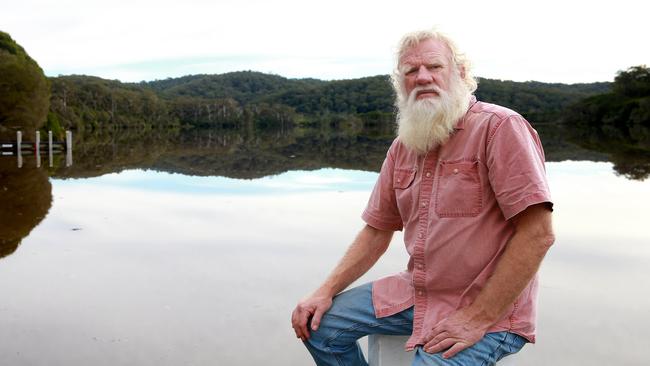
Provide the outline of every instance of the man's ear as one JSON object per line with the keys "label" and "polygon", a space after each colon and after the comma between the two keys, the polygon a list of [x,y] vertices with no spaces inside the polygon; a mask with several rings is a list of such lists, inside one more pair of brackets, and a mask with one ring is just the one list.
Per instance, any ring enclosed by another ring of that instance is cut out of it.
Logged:
{"label": "man's ear", "polygon": [[466,76],[466,70],[464,65],[459,65],[458,68],[461,79],[463,79],[464,80]]}

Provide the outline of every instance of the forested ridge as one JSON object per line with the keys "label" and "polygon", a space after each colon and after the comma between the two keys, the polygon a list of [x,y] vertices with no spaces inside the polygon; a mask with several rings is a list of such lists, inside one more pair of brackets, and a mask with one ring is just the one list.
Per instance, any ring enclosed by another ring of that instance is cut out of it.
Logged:
{"label": "forested ridge", "polygon": [[[212,75],[195,75],[136,83],[127,83],[90,76],[74,75],[46,78],[37,63],[7,33],[0,33],[0,134],[20,127],[28,130],[42,127],[60,133],[64,128],[88,133],[103,128],[117,129],[134,128],[141,130],[164,128],[224,127],[229,128],[288,128],[296,125],[358,128],[362,126],[392,125],[394,120],[394,95],[387,74],[347,80],[292,79],[253,71],[243,71]],[[480,78],[476,95],[480,100],[506,106],[520,113],[533,124],[571,122],[593,125],[613,123],[617,126],[629,124],[647,124],[650,117],[648,70],[645,66],[635,66],[618,73],[614,83],[606,82],[575,84],[506,81]]]}
{"label": "forested ridge", "polygon": [[45,120],[48,112],[50,95],[49,83],[36,61],[32,59],[22,47],[14,41],[8,33],[0,31],[0,136],[7,134],[14,128],[19,128],[27,132],[34,131],[40,127]]}
{"label": "forested ridge", "polygon": [[[50,78],[52,86],[51,109],[60,124],[67,128],[84,129],[106,126],[154,128],[158,127],[181,126],[208,127],[237,126],[248,123],[265,126],[303,124],[313,124],[344,119],[389,123],[394,119],[393,92],[387,75],[383,75],[346,80],[325,81],[313,79],[292,79],[251,71],[241,71],[216,75],[195,75],[148,82],[126,83],[89,76],[75,75]],[[533,122],[557,122],[562,112],[569,106],[587,97],[609,91],[611,83],[567,84],[552,84],[537,82],[520,82],[479,79],[479,88],[476,93],[480,100],[507,106],[519,112]]]}

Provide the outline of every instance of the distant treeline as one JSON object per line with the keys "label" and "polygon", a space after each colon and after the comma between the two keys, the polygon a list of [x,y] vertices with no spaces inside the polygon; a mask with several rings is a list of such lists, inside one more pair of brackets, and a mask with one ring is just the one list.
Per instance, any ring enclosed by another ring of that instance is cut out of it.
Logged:
{"label": "distant treeline", "polygon": [[[95,128],[99,126],[148,127],[188,126],[201,127],[238,126],[248,123],[264,126],[300,124],[316,124],[344,119],[350,119],[364,123],[392,123],[394,115],[393,94],[387,75],[348,80],[325,81],[313,79],[290,79],[279,76],[250,71],[243,71],[216,75],[194,75],[178,78],[137,83],[125,83],[88,76],[63,76],[49,79],[52,85],[51,110],[55,116],[50,116],[51,122],[79,129]],[[573,84],[552,84],[537,82],[518,82],[480,79],[477,95],[480,100],[499,104],[515,109],[533,122],[556,122],[564,109],[586,97],[610,91],[610,83]]]}
{"label": "distant treeline", "polygon": [[573,123],[587,125],[597,125],[606,124],[615,125],[620,127],[638,124],[650,124],[650,69],[644,65],[631,67],[626,71],[620,71],[616,77],[610,92],[589,97],[582,100],[571,107],[564,119]]}
{"label": "distant treeline", "polygon": [[[315,79],[290,79],[279,76],[250,71],[235,72],[217,75],[195,75],[147,82],[129,83],[79,75],[46,78],[37,63],[6,33],[0,32],[0,136],[18,128],[31,130],[43,127],[58,132],[67,129],[90,132],[102,128],[137,128],[141,130],[190,127],[265,128],[287,128],[295,125],[308,126],[353,127],[392,125],[394,119],[393,92],[387,75],[347,80],[324,81]],[[495,103],[514,109],[535,124],[574,121],[590,124],[647,124],[650,118],[648,67],[636,66],[618,73],[614,83],[558,84],[480,79],[476,94],[479,100]]]}

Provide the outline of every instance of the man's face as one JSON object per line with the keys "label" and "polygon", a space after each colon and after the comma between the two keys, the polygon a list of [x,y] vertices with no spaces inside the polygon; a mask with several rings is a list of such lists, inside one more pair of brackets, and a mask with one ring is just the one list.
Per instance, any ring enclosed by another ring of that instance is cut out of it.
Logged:
{"label": "man's face", "polygon": [[438,40],[432,39],[427,39],[406,51],[400,59],[399,66],[404,73],[404,85],[407,98],[416,87],[420,87],[424,90],[418,90],[415,99],[436,98],[440,96],[436,89],[446,92],[449,92],[450,81],[455,67],[450,61],[450,51],[444,43]]}

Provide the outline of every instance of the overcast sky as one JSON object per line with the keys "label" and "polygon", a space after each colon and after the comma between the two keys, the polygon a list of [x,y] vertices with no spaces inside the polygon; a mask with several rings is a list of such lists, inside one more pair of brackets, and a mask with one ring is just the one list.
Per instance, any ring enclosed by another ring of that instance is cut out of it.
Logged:
{"label": "overcast sky", "polygon": [[647,25],[650,2],[626,0],[610,1],[524,1],[376,1],[333,0],[327,1],[261,0],[187,0],[183,1],[139,0],[64,0],[50,1],[28,0],[0,0],[0,30],[10,33],[42,67],[47,75],[85,74],[126,81],[149,80],[203,73],[211,74],[242,70],[255,70],[294,78],[345,79],[389,73],[392,69],[395,45],[403,33],[416,29],[437,26],[453,37],[474,62],[476,76],[519,81],[532,80],[569,83],[613,80],[617,71],[633,65],[650,64],[650,29]]}

